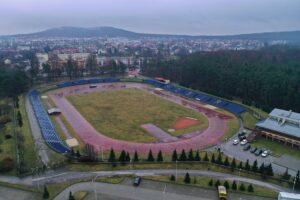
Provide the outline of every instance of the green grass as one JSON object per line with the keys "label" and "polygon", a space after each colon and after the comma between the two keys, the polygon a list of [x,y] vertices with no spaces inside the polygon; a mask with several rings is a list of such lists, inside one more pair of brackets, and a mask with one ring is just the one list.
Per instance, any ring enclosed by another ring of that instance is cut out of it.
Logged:
{"label": "green grass", "polygon": [[176,135],[185,133],[208,127],[208,121],[205,116],[191,109],[188,109],[174,103],[138,89],[120,89],[108,91],[89,93],[90,94],[68,96],[67,98],[86,119],[101,133],[113,138],[130,141],[141,142],[153,142],[157,140],[139,126],[143,124],[152,123],[164,130],[167,131],[177,119],[184,117],[191,117],[199,120],[203,123],[197,126],[190,127],[186,130],[182,130],[170,133]]}
{"label": "green grass", "polygon": [[89,193],[88,191],[78,191],[76,192],[75,192],[73,196],[74,196],[75,200],[81,200],[85,199],[85,196],[86,198]]}
{"label": "green grass", "polygon": [[238,131],[240,124],[238,118],[233,114],[225,110],[217,108],[216,111],[220,112],[222,113],[233,117],[233,119],[229,120],[227,124],[227,128],[224,134],[221,139],[223,141],[230,138],[232,136]]}
{"label": "green grass", "polygon": [[[191,183],[189,184],[185,184],[183,180],[184,180],[184,176],[178,176],[176,182],[172,181],[170,181],[170,177],[168,176],[150,176],[146,177],[143,177],[150,180],[172,183],[186,185],[191,186],[195,186],[207,189],[211,189],[215,190],[217,189],[213,186],[209,186],[209,181],[212,179],[209,177],[202,176],[198,177],[192,177],[191,175]],[[249,192],[247,191],[248,183],[243,182],[244,186],[246,187],[246,191],[234,191],[230,189],[228,189],[228,193],[235,192],[236,192],[249,195],[261,196],[265,197],[276,198],[278,195],[278,193],[268,188],[263,187],[259,186],[253,185],[254,189],[254,192]],[[227,181],[231,187],[232,181]],[[223,184],[225,180],[220,180],[221,184]],[[239,185],[237,181],[236,181],[238,185],[239,188]],[[214,179],[215,183],[216,179]],[[241,181],[240,184],[242,183]]]}
{"label": "green grass", "polygon": [[254,129],[256,124],[259,120],[258,120],[254,117],[253,116],[253,115],[248,112],[245,112],[241,114],[241,117],[243,121],[245,127],[247,128]]}
{"label": "green grass", "polygon": [[125,178],[129,176],[113,176],[111,177],[100,177],[96,179],[97,182],[101,182],[113,184],[119,184],[124,181]]}
{"label": "green grass", "polygon": [[263,138],[256,139],[251,145],[255,147],[263,147],[271,150],[275,156],[280,156],[285,154],[300,159],[300,150],[296,148],[293,148],[277,142],[275,141],[268,140]]}

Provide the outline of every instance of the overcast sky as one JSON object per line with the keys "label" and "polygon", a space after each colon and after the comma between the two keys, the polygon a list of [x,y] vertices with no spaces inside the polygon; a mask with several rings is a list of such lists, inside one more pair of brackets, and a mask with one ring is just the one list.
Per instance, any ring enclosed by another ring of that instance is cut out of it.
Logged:
{"label": "overcast sky", "polygon": [[93,26],[112,26],[138,32],[153,33],[166,33],[179,34],[202,35],[215,35],[245,33],[277,31],[300,30],[300,0],[0,0],[0,35],[33,32],[55,27],[66,26],[95,27]]}

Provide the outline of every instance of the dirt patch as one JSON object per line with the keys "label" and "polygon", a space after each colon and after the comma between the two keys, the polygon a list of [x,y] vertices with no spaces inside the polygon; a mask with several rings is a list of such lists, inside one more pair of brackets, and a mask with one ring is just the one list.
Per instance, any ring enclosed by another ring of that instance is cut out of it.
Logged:
{"label": "dirt patch", "polygon": [[199,120],[191,118],[185,117],[186,118],[181,118],[176,120],[172,127],[172,128],[176,130],[186,128],[192,126],[199,125],[201,122]]}

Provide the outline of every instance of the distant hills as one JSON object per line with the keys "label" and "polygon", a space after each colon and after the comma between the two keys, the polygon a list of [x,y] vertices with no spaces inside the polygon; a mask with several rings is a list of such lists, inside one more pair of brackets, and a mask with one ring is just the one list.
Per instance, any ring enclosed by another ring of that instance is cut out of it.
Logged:
{"label": "distant hills", "polygon": [[300,43],[300,31],[273,32],[259,33],[244,34],[234,35],[212,36],[208,36],[202,35],[204,36],[179,35],[157,34],[138,33],[117,28],[105,26],[103,27],[84,28],[80,27],[63,27],[50,29],[43,31],[32,33],[26,34],[22,34],[6,36],[1,36],[7,38],[16,38],[14,37],[23,38],[50,37],[65,37],[69,38],[98,37],[114,37],[139,38],[179,38],[194,39],[198,38],[209,39],[242,39],[266,41],[281,40],[286,40],[290,42],[295,42]]}

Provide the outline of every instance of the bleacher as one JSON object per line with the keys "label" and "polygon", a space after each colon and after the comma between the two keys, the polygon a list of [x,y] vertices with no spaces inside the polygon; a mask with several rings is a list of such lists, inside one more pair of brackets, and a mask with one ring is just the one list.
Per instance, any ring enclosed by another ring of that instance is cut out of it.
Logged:
{"label": "bleacher", "polygon": [[246,109],[244,106],[234,103],[225,100],[206,94],[199,92],[197,92],[181,87],[171,84],[166,84],[150,79],[145,79],[144,82],[145,83],[161,88],[173,93],[178,94],[185,97],[197,99],[196,100],[218,107],[227,110],[235,114],[239,114],[246,111]]}
{"label": "bleacher", "polygon": [[[50,148],[51,148],[59,153],[65,154],[69,154],[70,152],[70,148],[65,145],[58,135],[50,119],[41,102],[39,97],[39,93],[37,91],[33,91],[29,93],[29,95],[30,101],[34,111],[36,117],[43,136],[43,137]],[[68,84],[65,84],[64,87],[67,87]]]}
{"label": "bleacher", "polygon": [[120,80],[121,79],[113,78],[96,78],[92,79],[84,79],[72,81],[69,81],[57,84],[57,87],[61,88],[66,87],[74,86],[79,85],[89,84],[102,83],[119,82]]}

